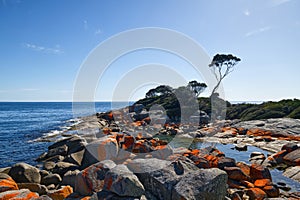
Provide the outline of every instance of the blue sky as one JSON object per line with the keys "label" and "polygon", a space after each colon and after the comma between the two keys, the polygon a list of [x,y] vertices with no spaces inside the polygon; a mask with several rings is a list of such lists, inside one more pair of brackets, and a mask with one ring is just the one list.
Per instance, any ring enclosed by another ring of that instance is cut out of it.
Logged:
{"label": "blue sky", "polygon": [[[240,57],[243,61],[237,65],[234,72],[225,79],[223,85],[227,100],[259,101],[264,100],[279,100],[285,98],[300,98],[300,59],[300,38],[300,1],[294,0],[253,0],[249,1],[235,0],[230,1],[172,0],[143,0],[111,1],[47,0],[43,1],[31,0],[1,0],[0,5],[0,101],[71,101],[74,83],[81,65],[93,49],[100,43],[112,36],[126,30],[145,27],[158,27],[172,29],[183,33],[197,41],[211,57],[217,53],[231,53]],[[190,65],[176,56],[149,50],[141,52],[136,52],[121,58],[112,65],[99,83],[98,89],[95,96],[95,100],[111,100],[115,85],[122,76],[135,67],[147,63],[162,63],[172,67],[188,80],[199,79],[193,72]],[[141,98],[150,86],[142,87],[133,94],[133,99]]]}

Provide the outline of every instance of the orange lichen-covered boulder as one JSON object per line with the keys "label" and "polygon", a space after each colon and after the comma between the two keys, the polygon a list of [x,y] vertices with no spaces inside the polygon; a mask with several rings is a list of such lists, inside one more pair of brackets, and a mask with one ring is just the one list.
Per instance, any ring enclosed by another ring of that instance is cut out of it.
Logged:
{"label": "orange lichen-covered boulder", "polygon": [[255,187],[263,188],[263,187],[272,185],[272,181],[269,179],[257,179],[254,183]]}
{"label": "orange lichen-covered boulder", "polygon": [[105,177],[105,174],[111,169],[117,165],[112,161],[110,160],[105,160],[100,162],[99,162],[88,167],[83,170],[78,174],[77,173],[75,184],[75,192],[85,196],[86,195],[91,195],[94,193],[92,192],[97,192],[101,190],[103,186],[103,182]]}
{"label": "orange lichen-covered boulder", "polygon": [[11,190],[4,192],[0,193],[0,200],[31,200],[36,199],[40,196],[38,194],[30,191],[31,190],[26,189],[23,189],[19,190]]}
{"label": "orange lichen-covered boulder", "polygon": [[17,190],[19,189],[16,183],[10,176],[6,174],[0,173],[0,192],[4,192],[10,190]]}
{"label": "orange lichen-covered boulder", "polygon": [[270,179],[272,181],[271,175],[269,169],[261,165],[256,164],[252,164],[250,167],[250,176],[252,180],[263,179]]}
{"label": "orange lichen-covered boulder", "polygon": [[63,200],[67,198],[65,197],[68,197],[72,192],[73,194],[73,190],[71,186],[63,186],[61,189],[52,191],[47,194],[50,198],[57,200]]}
{"label": "orange lichen-covered boulder", "polygon": [[279,189],[275,186],[271,185],[267,186],[266,185],[263,189],[263,190],[268,196],[269,197],[273,197],[271,198],[275,197],[279,197],[280,191],[279,193]]}
{"label": "orange lichen-covered boulder", "polygon": [[262,189],[256,188],[251,188],[247,190],[246,194],[249,196],[250,200],[262,200],[267,197],[267,195]]}

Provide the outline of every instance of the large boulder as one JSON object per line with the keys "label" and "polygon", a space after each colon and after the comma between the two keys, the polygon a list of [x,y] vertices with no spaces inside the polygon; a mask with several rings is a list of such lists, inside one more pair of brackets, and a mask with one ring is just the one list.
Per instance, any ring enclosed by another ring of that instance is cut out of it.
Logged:
{"label": "large boulder", "polygon": [[77,192],[81,194],[82,195],[91,195],[94,193],[92,192],[97,192],[101,190],[103,185],[105,176],[108,171],[116,166],[116,165],[113,161],[109,160],[105,160],[94,164],[83,170],[76,176],[75,188],[75,192]]}
{"label": "large boulder", "polygon": [[[187,160],[179,160],[172,162],[153,158],[151,159],[137,159],[132,161],[128,163],[128,168],[135,173],[144,186],[145,190],[149,192],[157,198],[170,200],[174,198],[181,198],[185,199],[190,195],[189,199],[196,199],[202,195],[205,196],[209,189],[211,193],[219,194],[224,198],[226,191],[227,174],[225,172],[218,169],[206,170],[199,169],[194,165],[190,163],[193,161]],[[203,190],[198,191],[199,187]],[[215,188],[211,185],[215,184]],[[180,186],[176,186],[180,183]],[[190,190],[186,188],[191,188]],[[193,187],[190,185],[194,185]],[[194,194],[195,196],[191,195]]]}
{"label": "large boulder", "polygon": [[172,191],[172,200],[193,199],[198,199],[223,200],[227,192],[227,184],[226,186],[227,178],[227,174],[222,170],[215,168],[210,169],[201,169],[187,173],[175,186]]}
{"label": "large boulder", "polygon": [[145,192],[143,185],[140,182],[136,175],[135,175],[124,165],[118,165],[109,171],[108,171],[105,176],[103,190],[110,191],[120,196],[141,197]]}
{"label": "large boulder", "polygon": [[17,183],[40,183],[41,179],[41,176],[38,169],[37,168],[25,163],[18,163],[14,165],[10,168],[9,174]]}
{"label": "large boulder", "polygon": [[105,137],[100,138],[97,140],[88,144],[86,147],[83,157],[81,165],[81,168],[85,168],[97,162],[105,160],[113,160],[117,158],[119,149],[117,140],[114,138],[109,136],[105,136]]}

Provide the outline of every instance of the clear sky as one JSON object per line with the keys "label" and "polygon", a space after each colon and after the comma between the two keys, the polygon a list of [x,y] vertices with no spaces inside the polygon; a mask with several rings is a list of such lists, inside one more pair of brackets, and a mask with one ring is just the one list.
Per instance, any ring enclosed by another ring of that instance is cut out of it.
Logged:
{"label": "clear sky", "polygon": [[[129,29],[147,27],[157,27],[173,29],[189,36],[198,42],[212,58],[216,53],[231,53],[241,58],[242,62],[237,65],[234,72],[227,77],[223,84],[227,100],[247,101],[278,100],[285,98],[300,98],[300,34],[300,0],[251,0],[247,1],[237,0],[226,1],[220,0],[205,1],[199,0],[105,0],[94,1],[72,0],[0,0],[0,101],[72,101],[73,85],[81,65],[90,52],[101,42],[116,34]],[[174,55],[149,50],[142,52],[137,52],[124,56],[114,63],[99,83],[96,100],[110,100],[114,86],[120,77],[129,70],[137,66],[147,63],[161,63],[172,67],[182,74],[189,80],[196,79],[189,65]],[[141,98],[149,87],[144,87],[137,91],[133,98]]]}

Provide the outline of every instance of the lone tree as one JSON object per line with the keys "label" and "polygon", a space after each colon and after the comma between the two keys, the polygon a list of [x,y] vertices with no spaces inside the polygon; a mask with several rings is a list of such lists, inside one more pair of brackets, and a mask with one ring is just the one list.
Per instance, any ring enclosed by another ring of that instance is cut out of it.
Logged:
{"label": "lone tree", "polygon": [[234,67],[241,59],[231,54],[226,55],[224,54],[216,54],[213,58],[212,62],[209,65],[209,66],[212,70],[214,74],[216,79],[217,79],[217,83],[215,87],[213,88],[211,96],[214,94],[219,87],[222,81],[228,74],[232,72]]}
{"label": "lone tree", "polygon": [[196,80],[192,80],[194,81],[190,81],[188,84],[188,88],[195,93],[195,94],[197,98],[200,94],[201,93],[207,88],[207,85],[204,83],[197,82]]}

